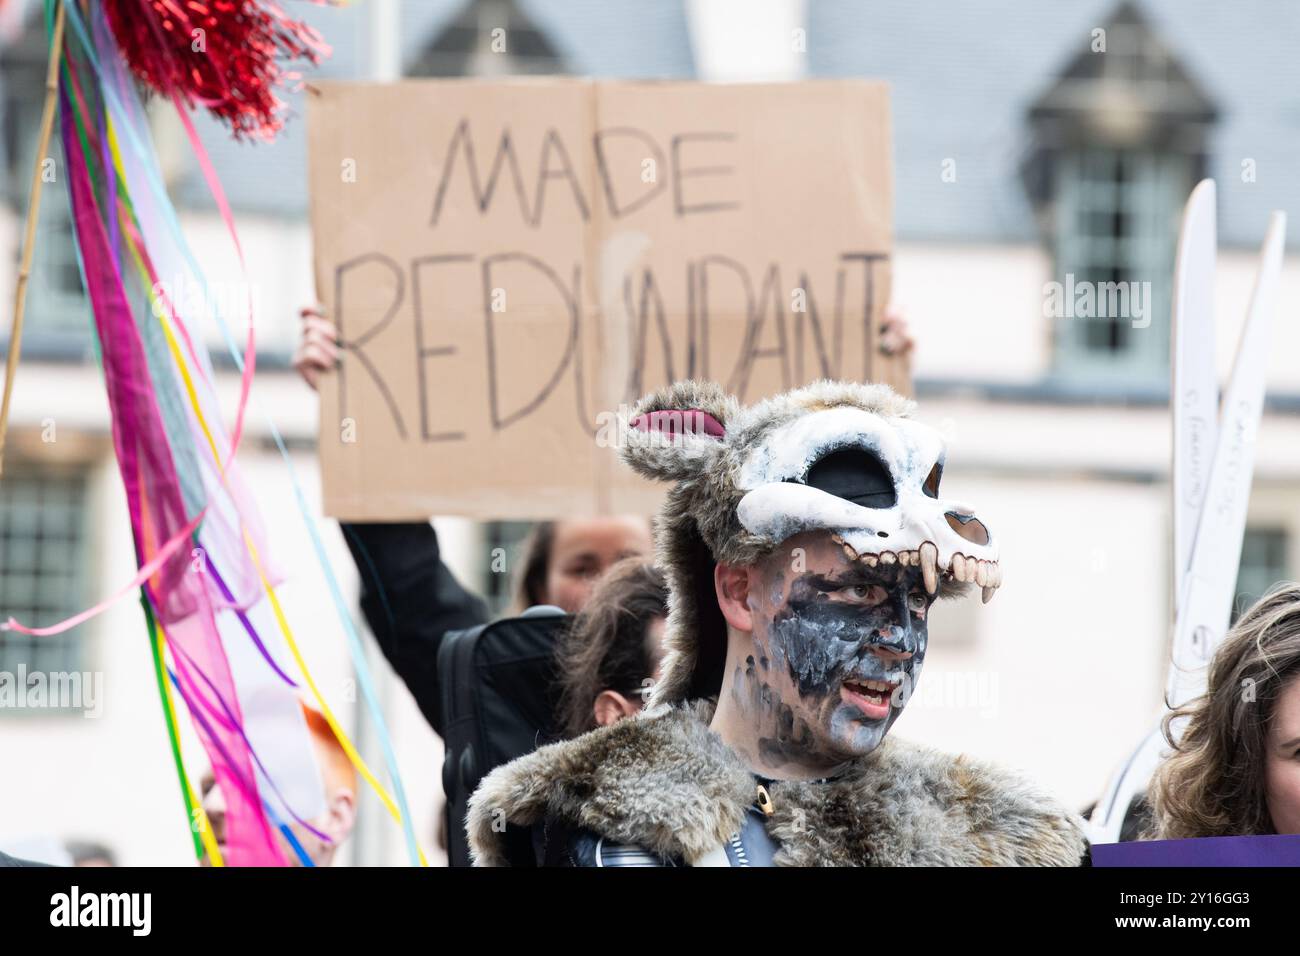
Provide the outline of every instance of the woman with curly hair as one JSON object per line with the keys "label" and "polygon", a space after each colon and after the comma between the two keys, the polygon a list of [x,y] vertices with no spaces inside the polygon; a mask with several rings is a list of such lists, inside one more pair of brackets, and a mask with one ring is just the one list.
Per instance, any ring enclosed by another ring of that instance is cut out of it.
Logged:
{"label": "woman with curly hair", "polygon": [[1212,661],[1206,693],[1165,717],[1164,736],[1172,742],[1171,725],[1183,725],[1172,755],[1159,767],[1151,788],[1154,815],[1150,837],[1160,839],[1300,833],[1300,584],[1286,584],[1273,589],[1248,610],[1232,628]]}

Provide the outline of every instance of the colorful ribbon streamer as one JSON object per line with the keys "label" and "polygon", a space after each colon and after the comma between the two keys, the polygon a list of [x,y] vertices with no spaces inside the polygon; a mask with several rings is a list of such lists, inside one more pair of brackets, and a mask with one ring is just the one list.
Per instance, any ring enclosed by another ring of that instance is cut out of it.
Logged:
{"label": "colorful ribbon streamer", "polygon": [[[295,496],[344,630],[358,679],[384,755],[396,800],[380,784],[348,738],[311,677],[274,589],[278,575],[267,566],[260,519],[235,464],[257,358],[250,296],[247,305],[248,336],[242,355],[220,309],[215,307],[202,271],[187,245],[150,143],[146,119],[100,3],[81,9],[69,1],[65,11],[70,34],[51,56],[63,56],[59,112],[80,265],[93,312],[98,351],[112,414],[112,433],[131,518],[139,572],[107,600],[56,625],[32,628],[11,620],[3,627],[39,636],[59,633],[84,622],[135,590],[141,591],[167,731],[188,817],[194,823],[194,850],[218,865],[265,865],[285,862],[279,836],[303,863],[311,861],[291,829],[259,792],[255,766],[276,796],[275,767],[266,767],[253,749],[215,618],[233,612],[267,666],[267,681],[288,693],[299,684],[279,666],[244,611],[255,601],[266,600],[299,671],[350,760],[401,826],[412,863],[422,863],[396,761],[359,639],[281,437],[273,422],[269,427],[289,471]],[[207,826],[182,761],[173,687],[185,703],[227,802],[224,860]],[[205,317],[216,321],[241,376],[239,402],[230,434],[222,428],[210,359],[190,328]],[[179,94],[172,90],[172,99],[244,271],[244,256],[224,192]],[[168,292],[164,276],[180,276],[201,290],[201,303],[188,315],[189,304]],[[131,288],[142,292],[147,309],[132,308]],[[294,822],[323,838],[283,800]],[[47,23],[58,0],[46,0]]]}

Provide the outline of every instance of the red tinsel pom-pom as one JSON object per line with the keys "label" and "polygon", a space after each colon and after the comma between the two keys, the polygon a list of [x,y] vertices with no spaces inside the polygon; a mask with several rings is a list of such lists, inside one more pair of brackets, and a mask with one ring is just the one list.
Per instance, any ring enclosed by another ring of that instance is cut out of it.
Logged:
{"label": "red tinsel pom-pom", "polygon": [[287,16],[276,4],[262,0],[104,0],[104,10],[119,48],[136,76],[149,87],[170,99],[175,93],[189,106],[201,105],[229,124],[236,138],[250,137],[271,138],[283,126],[282,105],[275,89],[298,76],[285,68],[284,61],[304,60],[314,65],[330,51],[316,30]]}

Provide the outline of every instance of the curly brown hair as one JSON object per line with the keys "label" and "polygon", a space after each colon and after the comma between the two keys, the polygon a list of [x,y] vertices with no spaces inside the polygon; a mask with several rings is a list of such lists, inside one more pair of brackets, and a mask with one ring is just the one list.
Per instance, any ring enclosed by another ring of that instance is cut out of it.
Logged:
{"label": "curly brown hair", "polygon": [[[1277,699],[1292,680],[1300,676],[1300,584],[1278,585],[1247,610],[1229,632],[1211,663],[1206,694],[1165,715],[1163,730],[1174,751],[1155,773],[1150,792],[1154,813],[1148,838],[1161,839],[1268,834],[1275,833],[1265,799],[1264,766],[1269,728]],[[1176,744],[1170,729],[1173,722],[1187,720]]]}
{"label": "curly brown hair", "polygon": [[594,589],[590,600],[562,636],[557,652],[562,684],[558,715],[564,732],[572,738],[596,727],[593,703],[603,690],[611,689],[627,695],[639,692],[656,667],[648,632],[655,619],[667,616],[667,588],[662,572],[646,559],[633,557],[614,564]]}

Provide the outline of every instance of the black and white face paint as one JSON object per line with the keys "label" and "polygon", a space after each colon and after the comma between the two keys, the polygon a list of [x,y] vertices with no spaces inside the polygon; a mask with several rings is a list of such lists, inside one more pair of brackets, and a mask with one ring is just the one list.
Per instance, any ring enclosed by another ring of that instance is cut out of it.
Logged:
{"label": "black and white face paint", "polygon": [[751,591],[754,655],[732,677],[732,693],[759,723],[758,745],[763,764],[774,767],[813,755],[829,764],[865,754],[877,747],[902,710],[919,677],[927,646],[927,617],[931,601],[920,568],[854,560],[825,532],[801,535],[792,540],[801,560],[786,563],[783,555],[772,559],[763,569],[765,585]]}

